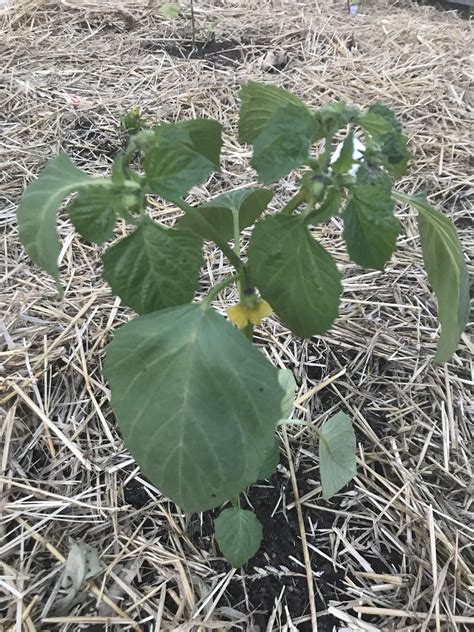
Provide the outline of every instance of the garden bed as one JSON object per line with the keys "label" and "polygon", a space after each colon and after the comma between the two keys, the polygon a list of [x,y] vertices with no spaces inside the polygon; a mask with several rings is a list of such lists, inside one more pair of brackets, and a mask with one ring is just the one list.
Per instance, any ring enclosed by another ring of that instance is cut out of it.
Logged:
{"label": "garden bed", "polygon": [[[404,229],[397,252],[384,273],[362,270],[347,260],[337,220],[314,232],[335,256],[345,279],[341,315],[332,331],[322,337],[300,342],[272,319],[257,331],[257,339],[275,365],[292,369],[298,385],[296,417],[322,422],[341,408],[353,418],[358,440],[358,478],[329,502],[321,501],[317,457],[311,435],[297,426],[281,433],[282,458],[278,473],[250,488],[246,500],[265,525],[262,550],[243,569],[231,570],[220,557],[212,536],[212,513],[185,516],[144,479],[122,446],[108,403],[108,388],[101,374],[102,351],[116,325],[130,318],[99,277],[99,250],[76,239],[68,222],[59,226],[64,242],[61,273],[68,290],[60,302],[52,281],[29,262],[18,243],[15,210],[23,186],[61,147],[90,174],[103,174],[121,145],[119,116],[135,104],[151,122],[207,115],[220,119],[226,129],[223,170],[193,191],[190,202],[198,202],[227,189],[256,183],[248,164],[249,150],[234,143],[239,85],[247,80],[270,81],[293,91],[314,108],[336,98],[364,106],[378,99],[393,108],[404,124],[416,160],[400,188],[410,193],[421,189],[454,220],[466,253],[472,258],[472,91],[468,24],[454,15],[420,7],[398,8],[387,2],[367,3],[356,18],[349,18],[344,3],[302,2],[244,2],[195,2],[199,45],[193,50],[188,13],[172,21],[154,7],[136,0],[115,11],[115,3],[19,3],[4,13],[0,42],[1,222],[3,237],[0,301],[0,406],[4,414],[2,500],[5,543],[2,553],[5,579],[0,605],[6,630],[21,620],[27,630],[311,630],[305,561],[300,532],[305,529],[320,632],[339,627],[360,630],[466,630],[473,625],[468,552],[471,525],[469,452],[471,432],[470,343],[466,334],[453,360],[444,368],[433,365],[436,329],[435,307],[423,273],[413,213],[400,206],[398,214]],[[72,540],[95,546],[104,568],[66,611],[57,609],[61,574]],[[289,62],[280,72],[264,72],[262,59],[269,50],[285,51]],[[296,192],[295,177],[287,177],[275,191],[275,208]],[[206,264],[214,280],[229,271],[210,245]],[[152,206],[153,217],[172,224],[180,212],[166,203]],[[222,311],[236,299],[229,290],[217,307]],[[295,506],[302,508],[303,524],[299,522]]]}

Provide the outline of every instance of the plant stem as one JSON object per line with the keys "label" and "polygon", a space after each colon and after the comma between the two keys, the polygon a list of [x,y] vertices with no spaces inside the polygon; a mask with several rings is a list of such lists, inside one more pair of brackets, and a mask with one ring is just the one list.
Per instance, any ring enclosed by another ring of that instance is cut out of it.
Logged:
{"label": "plant stem", "polygon": [[[233,225],[234,249],[236,256],[240,258],[240,232],[239,211],[236,209],[232,209]],[[238,284],[238,289],[239,301],[241,300],[242,290],[242,278]]]}
{"label": "plant stem", "polygon": [[172,202],[193,218],[195,222],[201,226],[201,228],[211,235],[213,240],[222,251],[228,259],[234,266],[239,274],[243,271],[243,264],[239,257],[226,242],[222,240],[219,234],[212,224],[205,219],[197,210],[182,199],[173,199]]}
{"label": "plant stem", "polygon": [[301,190],[296,194],[294,195],[282,209],[279,213],[286,215],[286,214],[290,215],[304,200],[304,195]]}
{"label": "plant stem", "polygon": [[204,300],[205,305],[208,307],[218,294],[226,287],[232,283],[240,279],[240,274],[234,275],[223,279],[215,285],[213,286]]}
{"label": "plant stem", "polygon": [[194,52],[196,48],[196,26],[195,19],[194,4],[194,0],[190,0],[191,17],[192,39],[192,51]]}

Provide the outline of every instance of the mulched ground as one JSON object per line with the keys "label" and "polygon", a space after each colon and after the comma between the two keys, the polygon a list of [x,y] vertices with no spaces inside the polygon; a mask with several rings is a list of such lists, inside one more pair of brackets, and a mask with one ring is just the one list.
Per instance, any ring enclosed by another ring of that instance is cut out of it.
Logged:
{"label": "mulched ground", "polygon": [[[362,270],[347,260],[337,218],[314,233],[336,258],[345,279],[341,316],[329,334],[306,342],[295,339],[278,323],[270,320],[258,331],[258,342],[276,366],[292,368],[298,384],[296,416],[318,425],[340,409],[353,418],[358,440],[358,477],[329,503],[321,500],[317,456],[311,433],[299,426],[281,433],[282,459],[277,474],[251,487],[244,502],[257,512],[265,531],[262,549],[242,570],[230,570],[219,554],[212,536],[214,512],[184,516],[144,478],[122,446],[108,402],[108,388],[101,375],[102,352],[114,328],[131,317],[100,280],[99,250],[79,241],[66,221],[61,221],[61,274],[68,291],[60,303],[51,280],[28,261],[18,243],[15,210],[22,188],[61,147],[91,174],[104,174],[121,144],[119,116],[135,104],[151,122],[197,116],[214,116],[226,127],[223,170],[191,193],[190,202],[200,202],[229,188],[255,184],[248,149],[237,144],[235,135],[239,84],[250,79],[273,82],[294,91],[313,108],[338,97],[363,106],[379,99],[394,109],[404,124],[415,160],[399,187],[408,193],[421,189],[454,220],[467,255],[472,259],[472,73],[469,23],[458,16],[407,3],[365,2],[358,17],[349,19],[344,2],[253,2],[246,0],[196,3],[197,47],[192,49],[189,13],[184,2],[180,19],[163,18],[158,6],[136,0],[117,7],[115,2],[23,2],[4,12],[0,40],[0,222],[4,257],[0,257],[0,403],[2,415],[1,527],[5,536],[0,555],[3,578],[0,588],[1,629],[48,630],[312,630],[301,528],[305,530],[320,630],[469,630],[474,623],[470,550],[472,531],[470,448],[472,439],[472,345],[467,334],[452,361],[445,368],[433,365],[436,331],[435,308],[423,271],[414,216],[407,208],[397,208],[404,230],[397,253],[384,273]],[[66,610],[57,608],[64,564],[73,540],[94,546],[104,567]],[[201,291],[229,270],[209,245]],[[262,70],[262,56],[273,50],[287,53],[287,66],[271,74]],[[276,187],[273,208],[279,208],[296,190],[293,175]],[[166,204],[154,203],[149,210],[155,218],[172,225],[180,212]],[[235,299],[230,289],[215,305],[221,311]]]}

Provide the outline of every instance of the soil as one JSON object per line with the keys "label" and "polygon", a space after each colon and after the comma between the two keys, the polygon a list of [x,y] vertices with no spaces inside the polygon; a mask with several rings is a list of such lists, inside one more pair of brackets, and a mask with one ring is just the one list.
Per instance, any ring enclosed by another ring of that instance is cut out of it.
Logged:
{"label": "soil", "polygon": [[[252,486],[247,493],[248,504],[242,499],[242,507],[254,510],[263,526],[263,540],[259,551],[231,581],[224,597],[227,606],[238,609],[244,603],[246,612],[252,612],[253,630],[265,630],[270,616],[284,588],[283,602],[292,617],[309,616],[308,592],[296,509],[285,511],[285,507],[293,502],[292,488],[286,474],[286,459],[282,456],[280,469],[267,481],[261,481]],[[326,612],[330,601],[338,601],[338,595],[346,593],[345,578],[350,570],[335,568],[332,563],[319,556],[312,557],[312,568],[319,575],[315,583],[317,612]],[[201,549],[211,551],[214,531],[213,523],[220,511],[214,510],[192,518],[188,532],[196,546]],[[334,513],[309,508],[303,505],[303,514],[306,526],[311,523],[317,526],[314,537],[307,533],[309,544],[313,544],[330,557],[332,552],[322,544],[317,531],[330,529],[335,525]],[[364,555],[376,572],[387,573],[401,568],[401,557],[397,552],[384,550],[382,557],[378,551],[368,551]],[[124,500],[137,509],[141,509],[150,502],[150,497],[138,481],[132,480],[124,489]],[[335,626],[340,625],[340,621],[328,613],[318,616],[318,632],[332,632]],[[155,582],[153,567],[145,561],[140,574],[139,582],[153,586]],[[296,477],[301,498],[314,489],[314,481],[309,480],[305,474]],[[318,506],[339,509],[344,498],[344,493],[352,489],[352,482],[344,489],[340,495],[328,503],[318,498]],[[211,564],[215,574],[227,571],[229,567],[221,560],[216,560]],[[311,632],[310,620],[297,623],[299,632]],[[172,611],[175,606],[170,599],[169,606]]]}
{"label": "soil", "polygon": [[142,48],[153,51],[165,51],[172,57],[184,59],[203,59],[214,64],[218,64],[222,66],[235,66],[242,60],[245,51],[244,47],[246,42],[231,39],[219,41],[212,38],[207,40],[198,40],[194,43],[190,40],[173,41],[161,40],[147,40],[142,43]]}

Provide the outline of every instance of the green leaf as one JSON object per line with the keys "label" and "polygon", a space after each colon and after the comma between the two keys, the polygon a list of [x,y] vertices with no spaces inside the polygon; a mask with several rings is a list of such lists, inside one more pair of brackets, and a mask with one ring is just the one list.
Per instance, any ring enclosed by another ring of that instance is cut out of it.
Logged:
{"label": "green leaf", "polygon": [[80,191],[71,204],[67,207],[67,211],[72,222],[77,232],[86,240],[97,244],[101,244],[112,238],[114,225],[116,220],[116,212],[121,206],[121,199],[122,193],[112,186],[97,186],[91,185]]}
{"label": "green leaf", "polygon": [[356,437],[349,417],[344,412],[339,412],[325,423],[322,427],[319,434],[319,454],[320,472],[323,498],[327,500],[333,496],[345,486],[356,474],[356,461],[355,457],[356,443]]}
{"label": "green leaf", "polygon": [[325,196],[321,204],[305,215],[305,220],[306,224],[319,224],[327,221],[332,217],[338,214],[341,206],[341,194],[337,188],[331,186],[326,189]]}
{"label": "green leaf", "polygon": [[367,111],[358,117],[358,122],[361,126],[372,138],[377,144],[381,152],[385,168],[396,178],[403,176],[407,170],[407,165],[411,157],[407,149],[407,139],[401,132],[401,125],[391,110],[385,106],[377,103],[369,107]]}
{"label": "green leaf", "polygon": [[330,103],[325,105],[315,112],[315,116],[316,131],[315,139],[328,138],[332,138],[338,130],[346,126],[357,118],[359,112],[358,108],[346,105],[344,101]]}
{"label": "green leaf", "polygon": [[366,167],[361,167],[358,172],[356,184],[350,190],[350,199],[343,214],[344,222],[343,237],[346,243],[351,260],[364,267],[381,270],[392,255],[396,247],[396,241],[400,228],[399,223],[393,212],[394,205],[391,195],[391,181],[387,175],[380,172],[372,177]]}
{"label": "green leaf", "polygon": [[288,419],[293,411],[294,403],[294,399],[296,388],[296,383],[292,371],[288,369],[279,369],[278,378],[280,385],[284,391],[284,396],[282,400],[282,404],[281,419]]}
{"label": "green leaf", "polygon": [[166,2],[161,7],[161,13],[166,17],[173,19],[177,18],[180,14],[180,10],[178,6],[174,3]]}
{"label": "green leaf", "polygon": [[351,168],[353,164],[353,133],[351,130],[344,140],[339,157],[332,163],[331,168],[334,173],[343,174],[348,172]]}
{"label": "green leaf", "polygon": [[313,115],[303,102],[289,92],[271,85],[262,85],[250,82],[241,89],[241,103],[239,125],[239,137],[241,142],[253,144],[253,157],[251,163],[256,170],[262,182],[267,183],[286,175],[307,161],[315,133],[315,121]]}
{"label": "green leaf", "polygon": [[309,158],[314,130],[314,121],[310,112],[292,104],[290,104],[274,113],[263,130],[253,143],[253,155],[251,164],[258,173],[260,181],[267,184],[286,175],[306,162]]}
{"label": "green leaf", "polygon": [[256,139],[264,130],[272,116],[279,110],[289,105],[293,105],[309,112],[304,103],[297,97],[288,91],[271,84],[262,84],[250,81],[241,88],[240,93],[240,99],[241,103],[239,117],[239,139],[241,143],[253,144]]}
{"label": "green leaf", "polygon": [[363,113],[358,118],[358,123],[370,134],[374,137],[377,138],[381,137],[388,133],[401,132],[402,128],[400,123],[390,109],[381,103],[376,103],[372,105]]}
{"label": "green leaf", "polygon": [[[223,194],[196,209],[216,229],[223,240],[230,241],[233,237],[233,212],[239,212],[239,225],[240,231],[254,223],[267,207],[273,196],[273,192],[267,189],[240,189]],[[189,228],[207,240],[213,240],[213,236],[207,231],[202,229],[191,215],[184,215],[178,223],[181,228]]]}
{"label": "green leaf", "polygon": [[144,168],[150,190],[164,198],[172,201],[184,195],[194,186],[202,182],[211,172],[219,169],[220,158],[222,126],[217,122],[211,119],[197,119],[172,124],[164,123],[157,128],[153,139],[146,150],[144,160]]}
{"label": "green leaf", "polygon": [[192,300],[198,284],[199,272],[203,262],[202,255],[202,240],[189,230],[172,229],[164,227],[147,217],[139,225],[132,233],[108,249],[103,256],[103,277],[109,284],[113,292],[121,298],[123,303],[141,314],[186,303]]}
{"label": "green leaf", "polygon": [[276,215],[267,217],[256,224],[249,246],[249,261],[251,278],[259,289],[261,294],[270,304],[283,323],[299,336],[306,337],[323,333],[330,328],[338,313],[339,299],[342,290],[339,273],[333,259],[318,242],[314,240],[304,223],[305,219],[297,216]]}
{"label": "green leaf", "polygon": [[269,448],[266,455],[263,463],[260,468],[257,480],[265,480],[269,478],[276,470],[280,459],[280,449],[279,442],[275,436],[273,443]]}
{"label": "green leaf", "polygon": [[238,568],[244,564],[255,555],[259,548],[263,537],[262,526],[260,522],[254,513],[250,511],[237,508],[228,508],[221,512],[214,524],[216,540],[222,553],[225,558],[233,567]]}
{"label": "green leaf", "polygon": [[144,475],[185,511],[202,511],[215,507],[236,496],[257,479],[260,468],[273,442],[284,394],[278,380],[278,371],[247,339],[213,310],[200,303],[177,307],[136,318],[119,329],[108,347],[104,371],[112,392],[112,404],[125,444],[142,469]]}
{"label": "green leaf", "polygon": [[470,302],[468,273],[461,246],[454,226],[451,220],[429,204],[423,196],[409,196],[397,192],[393,195],[397,200],[411,204],[418,212],[418,222],[420,233],[423,258],[429,281],[437,298],[438,310],[438,317],[441,327],[441,334],[437,344],[436,361],[440,363],[448,361],[456,349],[469,317]]}
{"label": "green leaf", "polygon": [[66,196],[91,182],[93,178],[76,168],[66,154],[62,153],[50,161],[35,181],[28,185],[22,196],[17,212],[20,240],[30,258],[38,265],[55,279],[59,291],[62,292],[59,282],[59,275],[58,260],[60,252],[59,238],[56,225],[56,214],[61,203]]}

